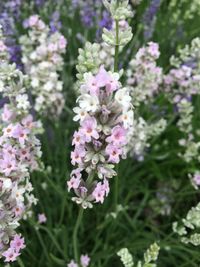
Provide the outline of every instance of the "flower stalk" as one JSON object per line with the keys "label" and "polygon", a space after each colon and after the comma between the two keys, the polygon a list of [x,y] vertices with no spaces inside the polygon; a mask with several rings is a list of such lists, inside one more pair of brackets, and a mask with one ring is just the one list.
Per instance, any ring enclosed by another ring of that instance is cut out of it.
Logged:
{"label": "flower stalk", "polygon": [[78,261],[79,263],[79,252],[78,248],[77,239],[78,232],[81,222],[83,215],[84,209],[81,207],[80,207],[78,215],[76,222],[76,224],[74,228],[73,235],[73,245],[74,253],[74,257],[77,263]]}

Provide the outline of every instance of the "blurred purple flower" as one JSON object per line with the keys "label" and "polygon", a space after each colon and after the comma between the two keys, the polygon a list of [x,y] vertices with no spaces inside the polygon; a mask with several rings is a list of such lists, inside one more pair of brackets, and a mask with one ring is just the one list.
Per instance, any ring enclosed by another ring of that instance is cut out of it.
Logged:
{"label": "blurred purple flower", "polygon": [[21,0],[9,0],[11,1],[7,1],[0,3],[0,23],[2,26],[3,32],[6,39],[5,42],[8,49],[9,54],[11,63],[15,63],[19,69],[22,69],[21,56],[21,50],[16,38],[17,34],[16,23],[18,19],[19,21],[20,14]]}
{"label": "blurred purple flower", "polygon": [[51,17],[50,24],[50,29],[52,33],[53,33],[60,30],[62,26],[62,24],[60,20],[60,13],[57,11],[53,12],[53,13]]}
{"label": "blurred purple flower", "polygon": [[149,6],[146,10],[143,16],[143,21],[145,30],[144,31],[144,36],[145,40],[150,40],[152,38],[154,31],[156,20],[156,16],[161,4],[161,0],[151,0],[151,2]]}

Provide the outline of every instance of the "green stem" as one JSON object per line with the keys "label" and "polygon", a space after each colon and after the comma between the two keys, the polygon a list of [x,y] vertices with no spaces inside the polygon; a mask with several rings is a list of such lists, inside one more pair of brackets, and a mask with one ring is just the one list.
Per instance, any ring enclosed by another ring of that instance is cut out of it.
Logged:
{"label": "green stem", "polygon": [[[119,53],[119,21],[117,20],[115,20],[116,34],[116,42],[115,49],[114,66],[114,71],[117,72],[118,70]],[[117,175],[115,178],[115,191],[114,200],[115,210],[117,210],[118,200],[118,172]],[[119,4],[119,0],[117,0],[117,7]]]}
{"label": "green stem", "polygon": [[81,221],[83,216],[83,211],[84,211],[82,207],[81,207],[79,211],[79,213],[77,219],[76,224],[74,228],[73,235],[73,241],[74,257],[76,262],[79,263],[79,255],[77,242],[77,238],[78,230],[80,226]]}
{"label": "green stem", "polygon": [[114,199],[114,210],[117,211],[118,201],[118,187],[119,183],[118,170],[118,165],[116,169],[117,174],[114,179],[115,179],[115,184]]}
{"label": "green stem", "polygon": [[119,21],[117,20],[115,20],[116,34],[116,40],[115,51],[114,66],[114,71],[117,72],[118,70],[118,66],[119,50]]}

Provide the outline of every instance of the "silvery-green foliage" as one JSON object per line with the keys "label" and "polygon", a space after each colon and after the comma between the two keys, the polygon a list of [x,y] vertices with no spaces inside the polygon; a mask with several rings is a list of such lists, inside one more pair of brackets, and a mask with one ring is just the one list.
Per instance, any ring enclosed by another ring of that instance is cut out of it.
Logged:
{"label": "silvery-green foliage", "polygon": [[200,234],[198,233],[200,226],[200,202],[196,207],[192,207],[187,214],[186,218],[183,218],[181,223],[175,222],[173,224],[173,231],[179,235],[180,237],[181,235],[181,242],[186,243],[186,244],[190,243],[196,246],[200,245]]}
{"label": "silvery-green foliage", "polygon": [[191,132],[193,128],[192,127],[192,121],[194,108],[191,102],[186,99],[183,99],[177,104],[180,116],[180,118],[177,124],[180,130],[187,133],[187,134]]}
{"label": "silvery-green foliage", "polygon": [[200,160],[199,154],[200,142],[195,142],[193,134],[192,135],[193,129],[192,122],[193,118],[193,114],[194,108],[191,101],[187,101],[189,100],[183,98],[177,105],[179,112],[180,117],[178,122],[177,125],[182,132],[187,134],[188,138],[179,140],[180,145],[185,148],[184,152],[178,154],[187,162],[190,162],[195,159],[196,159]]}
{"label": "silvery-green foliage", "polygon": [[145,263],[144,265],[145,267],[147,266],[151,267],[149,266],[157,266],[155,265],[146,265],[151,263],[157,261],[159,253],[160,247],[156,244],[158,243],[153,243],[155,244],[152,244],[148,250],[144,253],[144,259]]}
{"label": "silvery-green foliage", "polygon": [[103,31],[102,37],[104,41],[105,42],[110,45],[113,46],[124,46],[130,42],[133,36],[132,32],[132,28],[129,26],[128,25],[125,31],[120,31],[119,34],[119,39],[117,44],[116,41],[116,34],[114,30],[110,30],[110,31],[104,28]]}
{"label": "silvery-green foliage", "polygon": [[[183,48],[178,50],[179,55],[178,57],[172,56],[170,60],[171,65],[177,67],[179,67],[182,63],[183,62],[187,62],[192,59],[197,59],[197,61],[199,61],[200,59],[200,39],[199,37],[192,39],[191,45],[188,45],[188,44]],[[199,62],[198,62],[198,66],[200,67]]]}
{"label": "silvery-green foliage", "polygon": [[103,2],[105,6],[111,14],[113,19],[116,20],[125,20],[125,19],[133,17],[133,11],[132,11],[128,0],[118,0],[120,1],[114,0],[109,1],[107,0],[103,0]]}
{"label": "silvery-green foliage", "polygon": [[[103,1],[103,2],[105,6],[111,14],[112,17],[115,22],[115,24],[111,30],[108,30],[104,28],[103,31],[102,37],[104,41],[108,44],[112,46],[124,46],[131,40],[133,35],[132,32],[132,28],[124,21],[127,19],[133,16],[134,15],[129,4],[128,5],[129,0],[121,1],[113,0],[110,2],[106,0]],[[124,25],[120,27],[119,23],[120,21],[125,23]],[[118,33],[115,32],[118,31]]]}
{"label": "silvery-green foliage", "polygon": [[97,73],[102,62],[99,56],[101,48],[100,44],[96,43],[93,44],[87,41],[84,47],[85,48],[79,48],[78,52],[79,50],[78,62],[76,66],[76,68],[78,72],[76,76],[79,81],[80,82],[84,80],[84,74],[88,72],[92,72],[90,73],[95,74]]}
{"label": "silvery-green foliage", "polygon": [[140,4],[142,0],[131,0],[132,4],[136,6]]}
{"label": "silvery-green foliage", "polygon": [[157,265],[155,262],[157,261],[159,253],[160,248],[157,243],[155,243],[150,246],[150,247],[144,254],[144,260],[137,263],[137,265],[134,265],[133,258],[127,248],[124,248],[120,250],[117,254],[125,267],[131,267],[135,266],[140,267],[156,267]]}

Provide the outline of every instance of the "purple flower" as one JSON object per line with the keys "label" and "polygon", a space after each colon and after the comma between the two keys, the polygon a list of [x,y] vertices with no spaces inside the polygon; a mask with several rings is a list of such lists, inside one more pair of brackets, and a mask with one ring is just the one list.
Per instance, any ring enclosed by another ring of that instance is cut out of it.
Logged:
{"label": "purple flower", "polygon": [[52,15],[51,17],[50,26],[51,33],[53,33],[60,30],[62,26],[62,24],[60,20],[60,13],[57,11],[55,11]]}
{"label": "purple flower", "polygon": [[144,37],[146,40],[150,40],[153,34],[156,21],[156,15],[158,11],[161,4],[161,0],[151,0],[150,6],[147,8],[143,16],[143,21],[145,30],[144,33]]}

